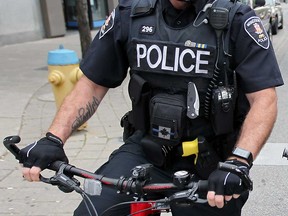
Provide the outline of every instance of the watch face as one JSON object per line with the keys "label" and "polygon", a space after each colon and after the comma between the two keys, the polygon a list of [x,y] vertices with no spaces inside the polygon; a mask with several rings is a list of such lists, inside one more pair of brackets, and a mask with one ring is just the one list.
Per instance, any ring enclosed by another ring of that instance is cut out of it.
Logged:
{"label": "watch face", "polygon": [[234,154],[236,154],[240,156],[248,159],[250,152],[247,151],[240,148],[236,148],[234,152]]}
{"label": "watch face", "polygon": [[237,147],[237,148],[234,149],[233,154],[234,155],[244,159],[247,160],[248,163],[251,164],[252,164],[253,160],[252,153],[248,151]]}

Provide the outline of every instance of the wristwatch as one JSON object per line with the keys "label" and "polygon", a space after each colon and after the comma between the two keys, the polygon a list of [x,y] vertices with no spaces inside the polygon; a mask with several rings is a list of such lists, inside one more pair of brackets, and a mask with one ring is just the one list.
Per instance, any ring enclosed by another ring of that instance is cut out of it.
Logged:
{"label": "wristwatch", "polygon": [[237,147],[233,150],[232,155],[238,157],[247,161],[250,167],[252,167],[253,163],[253,156],[251,152],[238,147]]}

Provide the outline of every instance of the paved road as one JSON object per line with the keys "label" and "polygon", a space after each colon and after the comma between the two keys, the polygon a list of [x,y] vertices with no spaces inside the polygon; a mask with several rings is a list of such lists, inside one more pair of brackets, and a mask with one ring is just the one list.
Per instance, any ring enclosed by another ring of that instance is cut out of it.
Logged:
{"label": "paved road", "polygon": [[[49,51],[56,49],[62,43],[65,48],[73,50],[81,57],[78,32],[71,31],[64,37],[37,41],[0,47],[1,70],[0,89],[0,140],[8,135],[19,134],[22,138],[21,146],[34,141],[44,135],[56,111],[56,107],[50,85],[48,82],[47,55]],[[281,158],[284,147],[288,147],[287,140],[287,86],[279,88],[279,118],[270,139],[257,159],[251,173],[254,183],[254,190],[249,201],[242,211],[244,216],[264,216],[268,215],[287,216],[287,194],[288,190],[286,184],[288,176],[288,161]],[[42,183],[36,183],[32,184],[22,180],[18,164],[10,154],[0,144],[0,215],[39,216],[50,215],[69,216],[82,198],[77,193],[64,194],[56,188]],[[107,96],[103,101],[96,115],[88,121],[88,126],[85,130],[74,133],[68,142],[65,148],[71,163],[77,166],[93,171],[106,160],[110,152],[121,144],[122,129],[119,125],[119,121],[123,114],[129,109],[130,105],[127,94],[127,82],[126,79],[122,86],[116,89],[110,90]],[[284,20],[284,27],[273,40],[282,72],[287,72],[287,47],[287,31],[288,27]],[[50,171],[45,171],[43,175],[49,175]],[[284,8],[286,12],[288,7],[285,3]],[[287,80],[286,73],[283,78]]]}

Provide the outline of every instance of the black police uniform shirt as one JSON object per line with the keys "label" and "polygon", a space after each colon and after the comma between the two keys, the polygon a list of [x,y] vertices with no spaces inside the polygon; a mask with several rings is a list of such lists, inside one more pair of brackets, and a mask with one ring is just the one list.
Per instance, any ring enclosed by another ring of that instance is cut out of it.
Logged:
{"label": "black police uniform shirt", "polygon": [[[259,19],[251,8],[243,4],[238,10],[233,21],[231,32],[231,38],[234,49],[233,56],[235,68],[237,75],[237,81],[243,93],[249,93],[261,90],[266,88],[283,85],[283,82],[273,48],[270,41],[259,38],[259,32],[263,33],[264,29]],[[129,64],[125,48],[129,33],[130,13],[130,7],[124,8],[118,6],[110,15],[95,37],[90,47],[81,62],[80,67],[84,74],[91,80],[97,84],[110,88],[114,88],[120,85],[127,75]],[[168,0],[162,0],[158,2],[163,4],[163,14],[165,21],[174,27],[181,28],[194,20],[196,16],[206,3],[200,1],[183,11],[175,9]],[[129,4],[130,1],[125,1],[125,4]],[[265,31],[266,38],[268,36]]]}

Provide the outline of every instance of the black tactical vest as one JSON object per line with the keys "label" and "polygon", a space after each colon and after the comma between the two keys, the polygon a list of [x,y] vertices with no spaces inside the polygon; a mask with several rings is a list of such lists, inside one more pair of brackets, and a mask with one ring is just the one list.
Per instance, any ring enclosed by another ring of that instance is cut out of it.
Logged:
{"label": "black tactical vest", "polygon": [[[189,127],[195,136],[199,133],[209,136],[213,134],[210,122],[203,117],[204,110],[205,96],[207,99],[207,91],[213,77],[217,57],[217,43],[215,29],[211,27],[207,20],[207,13],[201,11],[198,15],[194,22],[180,29],[171,27],[166,24],[162,15],[162,9],[161,2],[156,0],[134,0],[132,4],[131,13],[131,20],[130,35],[127,45],[127,51],[130,64],[130,75],[136,74],[140,76],[144,81],[148,83],[152,90],[152,96],[159,92],[166,92],[172,94],[179,94],[187,95],[188,82],[193,82],[196,86],[198,91],[200,102],[200,118],[195,119]],[[130,88],[128,93],[133,95],[134,88]]]}
{"label": "black tactical vest", "polygon": [[[132,14],[131,29],[131,33],[128,45],[128,56],[130,61],[131,74],[136,73],[148,81],[153,88],[165,89],[172,92],[187,91],[188,82],[193,81],[196,85],[199,92],[206,92],[209,81],[212,77],[216,58],[216,39],[214,30],[202,20],[206,17],[200,16],[197,21],[183,28],[179,29],[172,28],[166,24],[163,18],[161,5],[159,1],[151,14]],[[138,11],[132,9],[132,11]]]}

